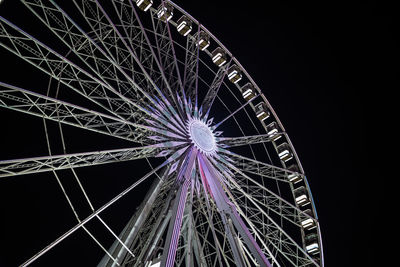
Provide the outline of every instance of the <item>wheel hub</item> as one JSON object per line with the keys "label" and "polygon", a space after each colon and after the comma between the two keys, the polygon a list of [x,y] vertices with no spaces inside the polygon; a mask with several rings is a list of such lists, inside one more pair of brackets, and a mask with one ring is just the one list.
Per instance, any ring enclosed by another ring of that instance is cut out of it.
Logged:
{"label": "wheel hub", "polygon": [[214,135],[212,131],[209,126],[202,121],[200,120],[195,119],[191,119],[188,124],[189,135],[192,142],[200,151],[207,155],[209,155],[215,153],[216,149],[216,143]]}

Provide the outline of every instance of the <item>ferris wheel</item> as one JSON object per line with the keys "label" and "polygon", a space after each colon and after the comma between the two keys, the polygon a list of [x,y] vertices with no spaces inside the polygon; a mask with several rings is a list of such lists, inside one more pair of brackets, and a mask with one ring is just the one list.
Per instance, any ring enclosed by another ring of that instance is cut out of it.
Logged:
{"label": "ferris wheel", "polygon": [[[92,259],[99,266],[324,266],[323,253],[319,223],[310,189],[300,161],[282,124],[264,94],[244,68],[222,43],[198,21],[172,1],[134,0],[99,1],[95,0],[51,1],[42,0],[21,0],[21,6],[32,16],[24,19],[25,25],[17,25],[1,3],[0,38],[1,54],[11,55],[15,61],[23,62],[34,75],[22,86],[0,81],[0,107],[41,119],[38,131],[43,132],[47,153],[16,159],[0,159],[0,184],[6,180],[43,175],[52,182],[56,181],[59,193],[69,208],[69,215],[76,223],[26,259],[22,266],[34,264],[78,232],[83,232],[103,257]],[[119,176],[128,176],[123,190],[100,203],[88,185],[93,178],[87,174],[100,168],[116,171],[111,183],[119,184]],[[138,198],[139,204],[126,211],[129,215],[125,222],[118,217],[105,219],[105,213],[129,196]],[[72,150],[97,138],[106,138],[90,151]],[[112,243],[102,240],[100,232],[89,225],[96,221],[112,238]],[[123,172],[114,167],[125,162],[131,171]],[[76,185],[72,191],[68,183]],[[73,179],[63,178],[68,173]],[[83,205],[90,212],[83,212]],[[44,187],[42,194],[48,194]]]}

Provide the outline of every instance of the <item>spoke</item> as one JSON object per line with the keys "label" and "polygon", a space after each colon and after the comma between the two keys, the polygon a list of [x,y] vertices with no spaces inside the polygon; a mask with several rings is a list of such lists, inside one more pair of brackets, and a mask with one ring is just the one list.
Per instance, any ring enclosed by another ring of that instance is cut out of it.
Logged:
{"label": "spoke", "polygon": [[289,183],[288,174],[295,174],[303,177],[304,175],[300,173],[294,172],[287,169],[282,168],[262,162],[243,156],[221,148],[218,149],[225,154],[217,159],[233,170],[237,169],[245,172],[255,174],[267,178],[275,180],[282,182]]}
{"label": "spoke", "polygon": [[[144,71],[145,68],[144,74],[145,78],[158,89],[157,84],[161,89],[165,89],[164,85],[167,89],[167,97],[165,96],[158,90],[152,94],[154,95],[159,94],[166,103],[172,101],[177,109],[177,111],[170,105],[168,105],[168,109],[174,114],[178,112],[183,116],[172,89],[163,69],[163,67],[159,60],[154,50],[157,49],[152,46],[142,22],[135,9],[134,5],[131,0],[129,0],[130,5],[120,0],[113,1],[114,8],[119,18],[121,25],[115,25],[116,28],[121,28],[127,38],[127,42],[130,44],[131,50],[137,57]],[[157,67],[155,69],[154,62]]]}
{"label": "spoke", "polygon": [[204,115],[205,113],[205,117],[208,117],[208,114],[215,99],[221,86],[230,64],[232,60],[229,63],[219,68],[209,89],[208,90],[206,95],[201,105],[203,112]]}
{"label": "spoke", "polygon": [[130,100],[100,80],[74,64],[64,57],[26,33],[10,22],[0,16],[0,45],[24,60],[28,62],[50,76],[82,95],[86,98],[107,110],[117,117],[128,120],[136,117],[140,117],[140,113],[132,111],[140,110],[146,113],[147,111]]}
{"label": "spoke", "polygon": [[[142,239],[138,240],[137,238],[141,229],[144,229],[147,218],[153,218],[156,220],[161,220],[165,207],[168,206],[168,197],[173,194],[171,192],[171,186],[174,181],[174,176],[169,173],[171,165],[169,168],[164,168],[163,174],[159,180],[154,181],[148,194],[143,201],[136,214],[134,214],[120,235],[120,238],[126,246],[132,249],[136,255],[136,260],[147,261],[142,259],[143,255],[143,251],[137,250],[134,248],[135,241],[143,241]],[[118,244],[117,239],[110,248],[110,253],[115,257],[117,262],[122,264],[127,255],[126,249]],[[113,261],[104,256],[102,262],[99,266],[107,266]],[[154,211],[156,208],[155,215],[151,215]],[[157,230],[155,228],[151,230]],[[143,247],[143,244],[139,244]]]}
{"label": "spoke", "polygon": [[99,214],[117,201],[122,197],[128,193],[133,189],[149,178],[150,176],[154,174],[160,169],[165,166],[173,160],[170,158],[160,165],[155,168],[123,191],[101,207],[72,228],[59,237],[50,244],[36,254],[21,265],[22,266],[28,266],[40,257],[62,241],[94,218],[96,218]]}
{"label": "spoke", "polygon": [[[126,66],[125,62],[117,61],[110,56],[71,19],[61,8],[52,1],[45,1],[39,0],[31,1],[27,0],[23,3],[61,40],[96,74],[96,76],[111,86],[117,88],[122,94],[127,95],[132,99],[137,100],[141,97],[148,95],[131,79],[133,68],[131,65]],[[124,78],[122,79],[121,75],[117,75],[117,72],[123,74]]]}
{"label": "spoke", "polygon": [[199,62],[200,46],[197,44],[199,36],[200,30],[200,26],[198,26],[198,32],[192,36],[188,34],[187,38],[185,64],[183,84],[186,96],[191,100],[191,103],[194,103],[196,108],[198,103],[197,104],[198,98],[197,100],[198,92],[197,93],[198,85],[198,74]]}
{"label": "spoke", "polygon": [[[255,225],[251,231],[258,231],[258,234],[254,233],[255,236],[262,237],[263,244],[270,244],[294,265],[298,266],[300,261],[305,266],[311,263],[316,264],[314,260],[291,238],[289,234],[283,229],[272,219],[271,214],[264,210],[268,210],[276,214],[279,218],[284,219],[293,224],[300,229],[302,221],[309,219],[313,220],[314,224],[318,224],[317,220],[311,217],[306,213],[297,207],[265,187],[233,166],[231,166],[237,173],[234,180],[228,176],[230,187],[231,198],[234,203],[237,202],[237,208],[240,212],[240,207],[246,207],[246,210],[241,215]],[[272,249],[266,248],[269,252]],[[282,248],[282,243],[285,246]],[[243,195],[245,198],[243,201]]]}
{"label": "spoke", "polygon": [[[143,146],[145,147],[140,147],[124,149],[120,149],[100,151],[51,156],[39,157],[21,159],[0,161],[0,177],[37,173],[70,168],[92,166],[139,159],[152,157],[165,156],[162,148],[155,146]],[[167,147],[172,144],[164,143]]]}
{"label": "spoke", "polygon": [[259,94],[257,94],[236,110],[234,112],[230,112],[230,114],[221,121],[214,126],[215,130],[217,128],[224,122],[235,115],[237,112],[241,110],[249,104],[259,96]]}
{"label": "spoke", "polygon": [[80,107],[52,98],[48,97],[4,83],[0,82],[0,106],[3,107],[43,118],[80,128],[135,142],[147,142],[146,138],[148,130],[145,126],[128,122],[97,112]]}
{"label": "spoke", "polygon": [[[140,88],[138,85],[137,87],[139,91],[142,86],[144,88],[151,88],[151,91],[156,92],[156,95],[162,96],[162,94],[154,82],[148,74],[142,63],[139,59],[133,48],[127,41],[101,5],[97,0],[76,1],[74,0],[74,3],[95,34],[98,40],[103,45],[109,56],[113,58],[117,65],[122,65],[126,62],[135,62],[141,70],[135,71],[127,76],[132,84],[136,83],[129,77],[133,77],[137,80],[147,82],[144,84],[142,83]],[[155,105],[153,98],[147,93],[141,90],[142,94],[146,96]]]}
{"label": "spoke", "polygon": [[224,145],[228,147],[232,147],[248,145],[259,144],[266,142],[270,142],[274,140],[276,137],[276,135],[280,135],[284,133],[276,133],[272,138],[270,134],[263,134],[250,136],[234,137],[220,137],[217,139],[219,143]]}
{"label": "spoke", "polygon": [[216,160],[211,160],[215,167],[227,178],[226,183],[235,187],[240,191],[236,196],[240,199],[242,196],[242,192],[246,193],[254,199],[258,204],[280,216],[298,227],[301,227],[301,221],[308,219],[313,220],[315,225],[318,221],[291,203],[269,189],[263,184],[248,176],[234,166],[232,170],[235,171],[235,174],[230,175],[231,172],[219,164]]}
{"label": "spoke", "polygon": [[[165,78],[167,88],[169,93],[169,97],[175,101],[176,101],[174,92],[180,91],[178,89],[184,90],[183,89],[179,71],[175,53],[172,40],[171,41],[168,22],[165,22],[157,18],[157,10],[151,8],[150,11],[153,29],[154,38],[155,38],[158,57],[160,64],[160,68],[161,72]],[[161,4],[164,5],[164,2]]]}
{"label": "spoke", "polygon": [[[210,192],[211,192],[225,225],[229,223],[232,227],[226,227],[227,233],[229,233],[229,228],[233,229],[233,225],[240,234],[253,255],[261,266],[271,266],[261,249],[241,219],[236,210],[237,209],[231,207],[231,203],[228,198],[225,192],[228,190],[225,185],[220,179],[220,175],[208,160],[200,155],[199,158],[199,163],[202,176],[206,179],[209,184]],[[234,253],[235,261],[238,265],[244,264],[243,260],[243,256],[240,252],[238,245],[234,240],[233,236],[231,236],[229,242]]]}
{"label": "spoke", "polygon": [[[298,227],[301,227],[301,221],[308,219],[312,219],[316,225],[317,220],[313,218],[299,208],[283,198],[252,178],[248,176],[235,167],[233,171],[236,171],[235,178],[229,176],[225,176],[229,179],[229,184],[234,185],[240,192],[252,197],[259,205],[261,205],[285,219]],[[216,165],[214,161],[214,165]]]}
{"label": "spoke", "polygon": [[[316,265],[315,261],[305,252],[303,248],[299,246],[281,226],[268,214],[252,196],[244,191],[240,186],[236,185],[238,191],[248,200],[248,204],[239,199],[241,198],[235,198],[238,202],[240,206],[246,206],[247,208],[246,212],[250,214],[249,220],[256,224],[255,229],[259,231],[261,237],[263,237],[264,242],[269,244],[273,247],[282,255],[291,262],[294,266],[306,266],[309,264]],[[301,212],[296,207],[296,212]],[[282,210],[278,214],[282,216]],[[306,217],[304,214],[302,218]],[[251,206],[255,207],[254,210]],[[283,210],[283,207],[279,208]]]}

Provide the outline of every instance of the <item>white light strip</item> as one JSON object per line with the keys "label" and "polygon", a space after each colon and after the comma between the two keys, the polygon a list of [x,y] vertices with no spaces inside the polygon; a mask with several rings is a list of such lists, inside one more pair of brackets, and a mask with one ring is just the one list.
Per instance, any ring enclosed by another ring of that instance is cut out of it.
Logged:
{"label": "white light strip", "polygon": [[222,57],[222,54],[221,53],[217,53],[212,59],[214,63]]}

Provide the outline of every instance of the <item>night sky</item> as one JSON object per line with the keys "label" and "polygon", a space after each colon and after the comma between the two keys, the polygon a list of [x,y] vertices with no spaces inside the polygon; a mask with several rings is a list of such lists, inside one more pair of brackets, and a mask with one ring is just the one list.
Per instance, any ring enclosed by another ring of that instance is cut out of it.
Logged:
{"label": "night sky", "polygon": [[[177,4],[198,20],[224,44],[252,77],[272,105],[291,139],[305,171],[314,199],[321,227],[326,266],[372,266],[373,215],[378,205],[367,198],[373,187],[369,177],[366,163],[370,150],[367,146],[367,124],[377,117],[370,113],[372,96],[369,92],[377,80],[378,73],[370,68],[393,47],[388,28],[393,19],[372,1],[355,2],[351,1],[334,2],[264,1],[250,1],[243,5],[230,1],[176,1]],[[45,245],[75,224],[72,214],[57,214],[55,221],[65,220],[65,225],[57,228],[52,222],[40,219],[55,211],[63,199],[55,200],[60,193],[54,178],[34,175],[29,177],[8,178],[0,181],[1,218],[3,225],[0,231],[0,238],[7,254],[0,253],[0,266],[13,266],[25,260]],[[1,160],[14,158],[44,155],[47,151],[43,134],[42,120],[0,109],[1,136]],[[30,73],[25,63],[20,63],[3,48],[0,51],[1,80],[27,88],[32,85],[48,86]],[[87,185],[89,192],[91,187],[99,189],[98,206],[115,195],[131,182],[128,178],[116,185],[109,182],[101,176],[115,176],[111,169],[102,168],[96,183]],[[111,143],[111,139],[88,140],[80,130],[75,142],[79,143],[79,138],[85,141],[76,148],[81,151],[94,151],[100,141],[103,149],[125,147],[126,143],[121,141]],[[4,9],[10,5],[7,0],[0,7],[0,15],[18,21],[28,19],[14,9],[12,15]],[[122,222],[130,217],[116,207],[104,215],[106,219],[121,216]],[[131,170],[127,164],[119,164],[120,170],[137,174],[147,170]],[[40,239],[40,231],[52,231],[49,238]],[[70,249],[74,244],[67,239],[62,249]],[[76,257],[84,262],[85,251],[81,250]],[[91,240],[82,232],[80,238]],[[90,210],[82,210],[83,214],[90,214]],[[380,50],[383,42],[387,49]],[[47,265],[45,260],[38,265]],[[32,251],[24,247],[37,248]],[[40,129],[36,134],[38,124]]]}

